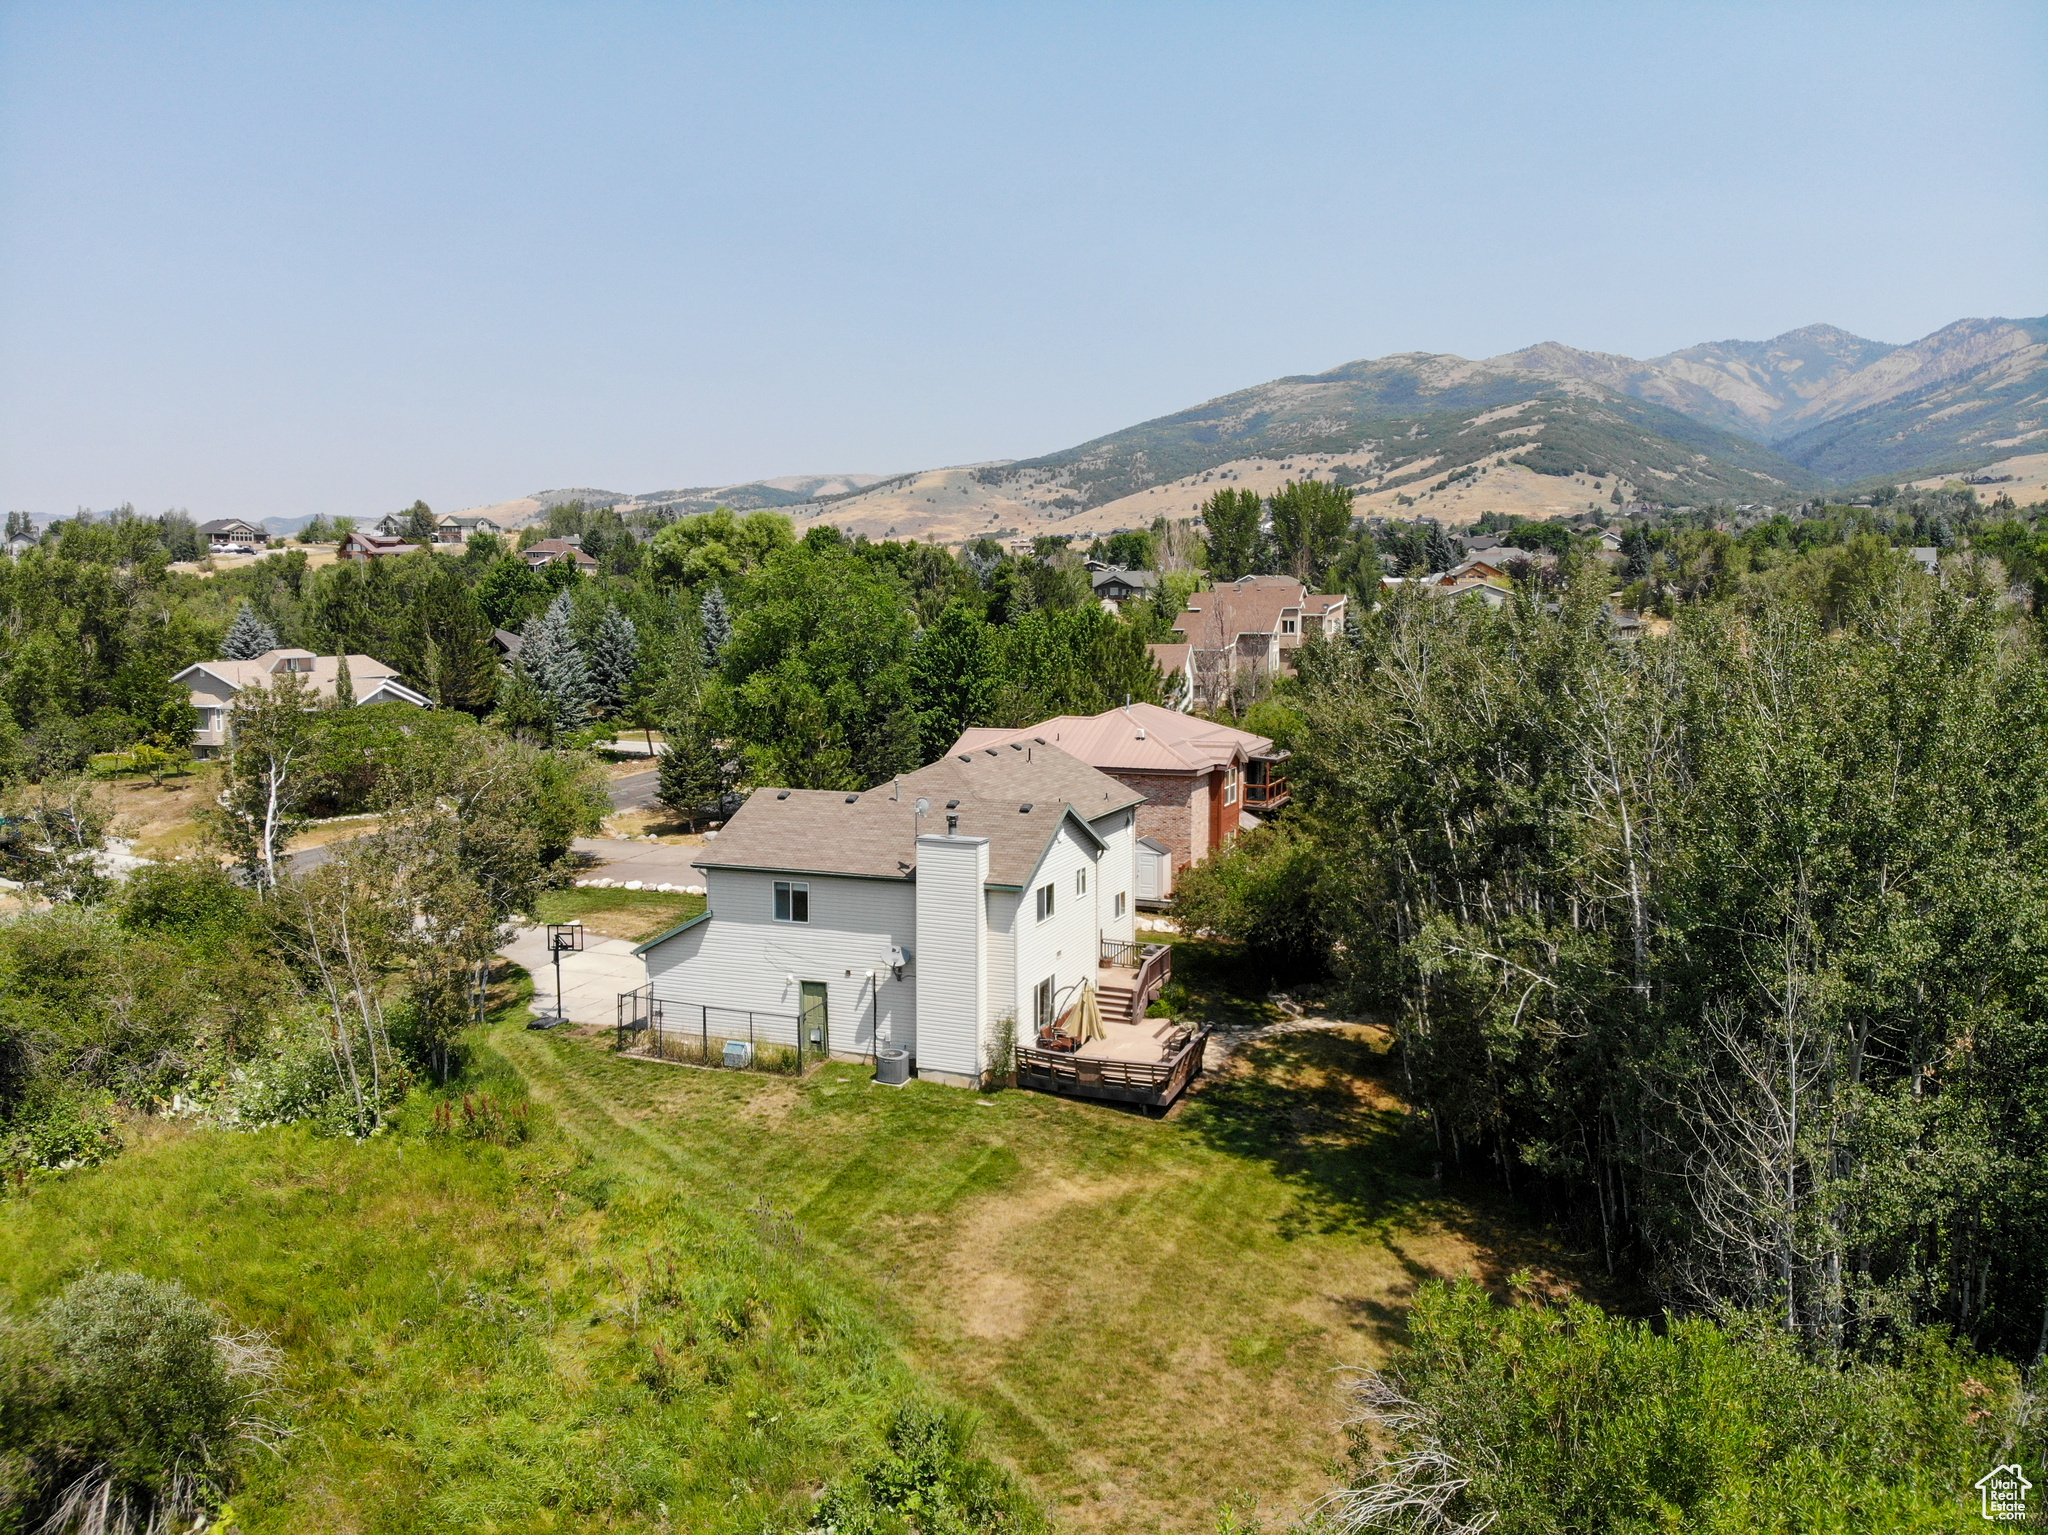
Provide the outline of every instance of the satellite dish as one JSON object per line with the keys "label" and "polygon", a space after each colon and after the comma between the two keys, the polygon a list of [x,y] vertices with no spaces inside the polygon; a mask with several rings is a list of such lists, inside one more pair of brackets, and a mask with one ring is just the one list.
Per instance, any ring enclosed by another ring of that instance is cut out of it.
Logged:
{"label": "satellite dish", "polygon": [[920,816],[928,815],[930,807],[928,798],[920,796],[915,803],[915,815]]}

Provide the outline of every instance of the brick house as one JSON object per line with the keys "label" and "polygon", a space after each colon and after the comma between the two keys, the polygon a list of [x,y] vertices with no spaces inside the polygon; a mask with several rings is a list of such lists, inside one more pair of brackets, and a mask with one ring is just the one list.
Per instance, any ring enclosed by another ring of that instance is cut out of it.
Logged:
{"label": "brick house", "polygon": [[1253,812],[1276,810],[1288,800],[1284,752],[1276,752],[1269,738],[1151,704],[1134,704],[1092,716],[1063,716],[1019,730],[980,728],[965,731],[953,748],[953,755],[995,752],[1008,748],[1054,747],[1147,797],[1137,808],[1139,847],[1138,898],[1141,905],[1161,904],[1170,897],[1174,876],[1258,821]]}

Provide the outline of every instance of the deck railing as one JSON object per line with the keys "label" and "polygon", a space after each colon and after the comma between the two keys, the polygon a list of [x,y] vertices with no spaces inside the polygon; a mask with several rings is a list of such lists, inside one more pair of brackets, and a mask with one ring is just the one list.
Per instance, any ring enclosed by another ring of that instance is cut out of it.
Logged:
{"label": "deck railing", "polygon": [[1132,990],[1128,1021],[1135,1022],[1143,1018],[1152,1002],[1161,994],[1171,974],[1172,950],[1170,945],[1129,942],[1101,938],[1100,962],[1103,967],[1137,971]]}
{"label": "deck railing", "polygon": [[1197,1032],[1172,1055],[1155,1062],[1102,1059],[1078,1054],[1019,1048],[1016,1052],[1017,1086],[1062,1095],[1136,1103],[1160,1109],[1172,1104],[1201,1070],[1209,1031]]}
{"label": "deck railing", "polygon": [[[797,1016],[655,998],[650,984],[617,996],[616,1047],[619,1052],[707,1067],[729,1067],[783,1074],[799,1074],[825,1052],[807,1043]],[[744,1044],[745,1050],[728,1050],[733,1044]]]}

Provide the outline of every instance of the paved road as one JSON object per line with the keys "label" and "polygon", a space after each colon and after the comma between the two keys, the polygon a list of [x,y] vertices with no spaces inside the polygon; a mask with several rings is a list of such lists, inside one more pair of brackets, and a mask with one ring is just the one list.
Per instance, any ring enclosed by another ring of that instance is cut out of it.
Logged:
{"label": "paved road", "polygon": [[578,878],[610,878],[621,881],[639,880],[648,885],[667,883],[682,885],[703,883],[703,873],[691,866],[691,861],[703,852],[702,844],[671,844],[629,841],[621,839],[578,838],[573,849],[595,862],[593,866],[578,872]]}
{"label": "paved road", "polygon": [[653,805],[658,784],[658,772],[651,769],[610,779],[608,790],[613,811],[643,808]]}

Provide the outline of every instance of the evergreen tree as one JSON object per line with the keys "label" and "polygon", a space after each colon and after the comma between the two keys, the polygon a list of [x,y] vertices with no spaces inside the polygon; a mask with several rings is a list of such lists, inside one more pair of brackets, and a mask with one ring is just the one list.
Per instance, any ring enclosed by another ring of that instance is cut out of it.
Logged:
{"label": "evergreen tree", "polygon": [[1632,528],[1622,538],[1622,547],[1626,562],[1625,571],[1626,579],[1632,582],[1646,578],[1650,569],[1650,548],[1646,532],[1640,528]]}
{"label": "evergreen tree", "polygon": [[337,656],[337,670],[334,695],[335,706],[341,708],[353,707],[355,700],[347,654],[340,652]]}
{"label": "evergreen tree", "polygon": [[717,669],[726,646],[730,639],[732,626],[728,605],[722,590],[714,584],[707,588],[700,605],[700,643],[704,669],[710,671]]}
{"label": "evergreen tree", "polygon": [[517,739],[528,741],[546,741],[552,736],[553,717],[551,708],[526,666],[522,655],[500,674],[495,699],[495,719],[500,726]]}
{"label": "evergreen tree", "polygon": [[693,822],[708,810],[716,811],[735,786],[737,765],[728,746],[715,736],[712,719],[698,701],[665,724],[666,748],[659,760],[657,800],[686,821]]}
{"label": "evergreen tree", "polygon": [[1425,557],[1430,573],[1440,573],[1448,570],[1457,563],[1460,557],[1460,545],[1439,525],[1433,525],[1425,538]]}
{"label": "evergreen tree", "polygon": [[593,641],[590,670],[598,702],[607,712],[618,713],[630,702],[639,665],[640,643],[638,631],[631,618],[615,605],[607,605],[600,618]]}
{"label": "evergreen tree", "polygon": [[423,546],[430,546],[435,542],[436,526],[434,517],[428,505],[422,501],[417,501],[406,511],[404,536],[409,542]]}
{"label": "evergreen tree", "polygon": [[422,599],[426,624],[432,640],[435,662],[435,699],[442,706],[480,717],[490,711],[499,680],[498,656],[492,645],[492,626],[482,613],[452,561],[441,563]]}
{"label": "evergreen tree", "polygon": [[545,612],[528,622],[523,631],[524,644],[520,656],[522,668],[547,705],[552,733],[556,735],[575,730],[588,721],[596,699],[587,664],[572,629],[572,599],[566,591],[558,595]]}
{"label": "evergreen tree", "polygon": [[231,660],[253,659],[279,646],[276,634],[256,613],[251,604],[245,598],[226,634],[222,647],[223,658]]}

